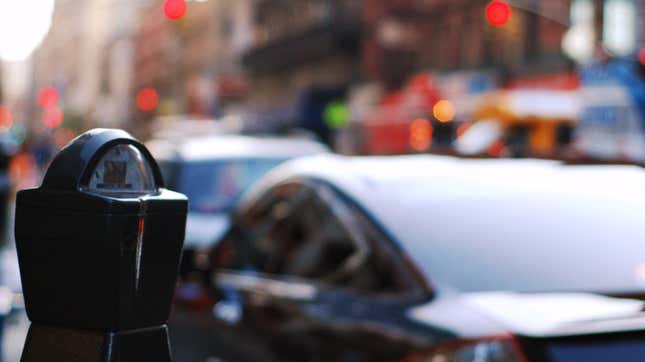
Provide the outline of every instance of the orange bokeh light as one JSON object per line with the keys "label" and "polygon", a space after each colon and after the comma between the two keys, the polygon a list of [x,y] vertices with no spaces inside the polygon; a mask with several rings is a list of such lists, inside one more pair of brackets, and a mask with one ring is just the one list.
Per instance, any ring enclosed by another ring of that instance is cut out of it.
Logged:
{"label": "orange bokeh light", "polygon": [[13,115],[9,107],[4,106],[0,106],[0,130],[5,131],[7,131],[13,124]]}
{"label": "orange bokeh light", "polygon": [[59,99],[59,95],[57,89],[53,87],[47,87],[42,89],[39,93],[38,98],[38,103],[42,108],[46,109],[50,109],[56,107]]}
{"label": "orange bokeh light", "polygon": [[512,13],[511,8],[505,1],[497,0],[492,0],[486,7],[486,17],[489,23],[494,26],[503,26],[509,22]]}
{"label": "orange bokeh light", "polygon": [[153,110],[157,107],[158,103],[158,95],[156,91],[152,88],[144,88],[139,91],[136,97],[136,101],[138,108],[144,111],[149,111]]}
{"label": "orange bokeh light", "polygon": [[185,14],[187,9],[187,5],[185,0],[166,0],[164,4],[164,12],[166,17],[171,20],[177,20],[182,18]]}
{"label": "orange bokeh light", "polygon": [[453,103],[447,100],[441,100],[435,104],[433,108],[433,114],[436,119],[440,122],[445,123],[453,121],[456,115],[456,111]]}
{"label": "orange bokeh light", "polygon": [[421,152],[429,150],[432,143],[433,128],[431,123],[425,119],[416,119],[411,123],[410,128],[410,147],[416,151]]}
{"label": "orange bokeh light", "polygon": [[53,107],[44,111],[43,116],[43,122],[46,127],[51,128],[55,128],[59,127],[62,123],[64,115],[61,109],[57,107]]}

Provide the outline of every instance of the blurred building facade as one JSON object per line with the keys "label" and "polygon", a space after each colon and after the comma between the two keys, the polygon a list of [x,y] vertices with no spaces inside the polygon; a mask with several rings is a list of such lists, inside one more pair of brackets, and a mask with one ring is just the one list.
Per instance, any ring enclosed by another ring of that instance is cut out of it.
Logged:
{"label": "blurred building facade", "polygon": [[164,0],[153,0],[140,10],[140,26],[136,35],[136,44],[134,68],[135,78],[131,87],[134,93],[143,88],[153,88],[159,93],[159,106],[154,113],[135,110],[136,118],[145,119],[160,115],[183,114],[199,117],[212,117],[223,114],[243,96],[247,89],[246,81],[238,62],[240,49],[245,47],[250,38],[250,24],[251,0],[192,1],[187,3],[187,12],[181,20],[169,21],[162,12]]}
{"label": "blurred building facade", "polygon": [[[84,20],[85,12],[92,1],[80,3],[74,0],[56,1],[53,15],[51,28],[41,45],[34,53],[32,57],[32,71],[33,75],[30,93],[31,105],[28,118],[32,128],[41,128],[42,110],[37,107],[37,98],[40,90],[47,87],[55,87],[62,98],[58,101],[66,108],[82,108],[76,100],[80,93],[75,89],[79,89],[81,81],[80,66],[82,57],[81,50],[82,37],[85,33]],[[79,109],[79,113],[83,111]]]}
{"label": "blurred building facade", "polygon": [[[174,22],[164,16],[164,0],[57,0],[51,31],[33,57],[32,118],[36,124],[42,115],[35,100],[41,89],[53,85],[59,92],[66,123],[82,129],[94,126],[125,127],[134,130],[145,128],[158,115],[188,115],[200,118],[216,118],[230,114],[242,115],[249,129],[272,131],[297,127],[309,129],[329,142],[333,132],[325,119],[329,104],[340,102],[348,106],[350,120],[361,123],[372,109],[406,87],[409,80],[420,74],[437,75],[448,90],[435,90],[441,96],[453,99],[471,87],[473,79],[494,75],[495,81],[483,87],[576,87],[577,60],[562,48],[574,25],[587,22],[595,39],[603,39],[613,49],[631,49],[631,56],[645,44],[645,11],[641,0],[551,0],[511,2],[512,16],[504,26],[492,26],[484,16],[489,0],[188,0],[186,15]],[[152,111],[137,108],[136,94],[144,88],[152,88],[158,96],[158,103]],[[633,6],[634,19],[620,23],[617,16],[626,12],[621,6]],[[619,38],[633,24],[633,36]],[[584,53],[589,59],[597,55],[587,47]]]}
{"label": "blurred building facade", "polygon": [[132,101],[130,105],[136,128],[144,127],[139,123],[149,121],[155,114],[138,109],[134,96],[141,90],[147,88],[154,89],[158,95],[159,102],[156,113],[176,113],[181,111],[178,97],[182,95],[175,85],[179,76],[179,64],[180,60],[179,45],[179,40],[175,33],[176,24],[169,24],[162,11],[163,1],[150,1],[139,9],[139,15],[140,20],[138,28],[134,36],[134,61],[132,65],[134,76],[130,86]]}
{"label": "blurred building facade", "polygon": [[359,79],[359,51],[362,2],[349,0],[279,1],[259,0],[254,3],[251,43],[243,53],[241,61],[250,78],[251,92],[248,98],[249,110],[246,117],[254,128],[297,126],[305,128],[327,137],[323,119],[324,107],[330,102],[344,99],[351,84]]}
{"label": "blurred building facade", "polygon": [[547,0],[527,3],[527,7],[513,7],[509,22],[501,27],[491,26],[485,16],[485,9],[489,1],[481,0],[407,0],[403,1],[365,0],[365,38],[363,44],[363,67],[366,78],[379,80],[388,88],[399,88],[413,73],[423,69],[441,71],[496,68],[508,77],[563,71],[572,66],[561,51],[561,40],[569,27],[569,10],[570,4],[568,0]]}
{"label": "blurred building facade", "polygon": [[155,0],[140,9],[140,26],[136,37],[133,91],[150,87],[159,93],[159,106],[155,112],[134,111],[136,119],[149,119],[159,115],[186,114],[195,117],[217,117],[232,113],[242,114],[249,129],[260,131],[272,131],[280,128],[297,127],[307,128],[324,136],[325,128],[322,122],[323,108],[328,102],[345,98],[348,87],[360,77],[359,60],[360,28],[362,3],[354,0],[279,1],[249,0],[189,1],[185,16],[180,20],[172,22],[162,16],[163,0]]}
{"label": "blurred building facade", "polygon": [[133,35],[138,26],[138,8],[146,1],[112,0],[57,0],[55,7],[50,31],[39,48],[34,53],[32,59],[33,75],[31,91],[33,103],[31,119],[34,127],[38,125],[42,111],[36,105],[36,99],[40,90],[49,87],[57,88],[59,98],[59,105],[64,111],[66,125],[78,129],[84,129],[95,126],[112,127],[126,127],[130,114],[130,87],[133,71]]}

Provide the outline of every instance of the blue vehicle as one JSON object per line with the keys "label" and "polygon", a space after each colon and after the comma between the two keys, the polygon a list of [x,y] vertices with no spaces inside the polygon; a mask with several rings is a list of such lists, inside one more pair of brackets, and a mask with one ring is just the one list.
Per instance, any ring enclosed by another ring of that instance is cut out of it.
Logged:
{"label": "blue vehicle", "polygon": [[146,144],[158,161],[167,187],[182,193],[188,196],[190,209],[187,220],[185,245],[180,272],[182,280],[191,280],[193,272],[208,269],[207,251],[216,242],[230,226],[230,214],[234,210],[244,191],[268,171],[285,161],[297,157],[327,152],[327,148],[319,142],[304,138],[272,137],[255,137],[225,134],[211,136],[191,137],[177,141],[159,139],[150,141]]}

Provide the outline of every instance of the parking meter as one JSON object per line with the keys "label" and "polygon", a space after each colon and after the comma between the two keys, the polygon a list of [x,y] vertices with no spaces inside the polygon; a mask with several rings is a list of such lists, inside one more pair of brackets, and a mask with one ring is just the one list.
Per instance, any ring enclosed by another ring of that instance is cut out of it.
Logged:
{"label": "parking meter", "polygon": [[184,237],[187,208],[186,196],[165,189],[158,166],[146,148],[123,130],[96,129],[77,137],[58,154],[52,162],[39,188],[21,191],[17,194],[15,235],[27,315],[32,322],[23,351],[22,361],[85,361],[171,361],[166,323],[169,315]]}

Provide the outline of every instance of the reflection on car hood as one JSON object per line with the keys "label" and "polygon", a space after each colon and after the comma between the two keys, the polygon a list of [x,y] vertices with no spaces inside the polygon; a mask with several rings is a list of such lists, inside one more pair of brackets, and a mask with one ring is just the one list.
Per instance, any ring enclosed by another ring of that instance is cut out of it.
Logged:
{"label": "reflection on car hood", "polygon": [[[636,300],[613,298],[599,295],[578,293],[574,294],[547,294],[493,293],[477,293],[464,296],[467,304],[498,320],[511,330],[528,335],[563,334],[576,333],[584,324],[586,330],[599,322],[611,320],[615,321],[627,318],[640,318],[644,305],[642,301]],[[645,324],[641,322],[639,328],[645,328]],[[609,327],[606,323],[602,324]]]}
{"label": "reflection on car hood", "polygon": [[[638,300],[614,298],[600,295],[583,293],[539,293],[533,294],[502,292],[466,293],[440,302],[446,308],[461,310],[447,313],[448,317],[439,316],[441,311],[433,302],[411,309],[408,315],[417,321],[435,325],[439,324],[458,333],[471,337],[504,331],[527,336],[538,337],[608,332],[645,329],[645,313],[642,313],[645,303]],[[454,315],[464,316],[455,320]]]}
{"label": "reflection on car hood", "polygon": [[230,225],[230,219],[229,215],[224,213],[220,214],[205,214],[190,212],[187,218],[185,247],[190,248],[206,248],[211,246],[215,241],[219,240],[228,229]]}

